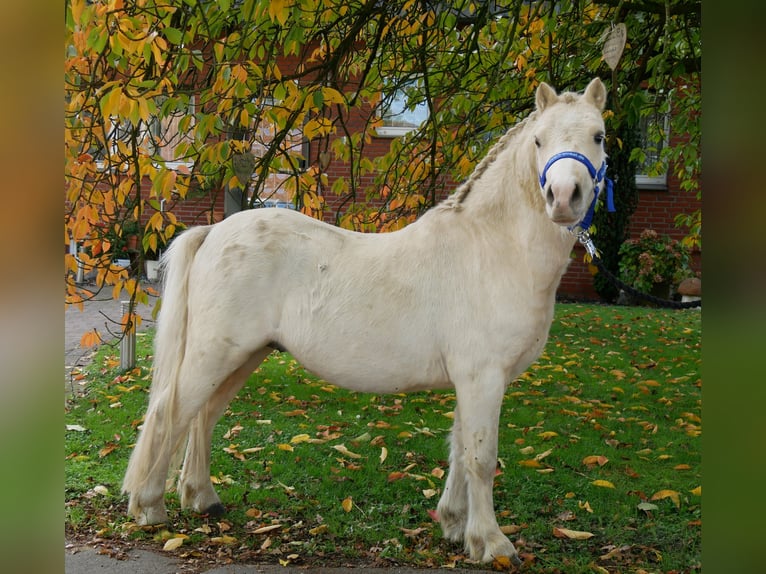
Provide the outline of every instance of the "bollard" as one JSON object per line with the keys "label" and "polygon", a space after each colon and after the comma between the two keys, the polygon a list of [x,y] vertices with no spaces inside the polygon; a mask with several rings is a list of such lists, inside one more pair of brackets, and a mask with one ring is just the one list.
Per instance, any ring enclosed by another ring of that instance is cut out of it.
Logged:
{"label": "bollard", "polygon": [[[131,316],[128,327],[124,332],[120,344],[120,368],[124,371],[134,368],[136,363],[136,335],[135,322]],[[121,301],[121,312],[123,317],[132,311],[131,301]]]}

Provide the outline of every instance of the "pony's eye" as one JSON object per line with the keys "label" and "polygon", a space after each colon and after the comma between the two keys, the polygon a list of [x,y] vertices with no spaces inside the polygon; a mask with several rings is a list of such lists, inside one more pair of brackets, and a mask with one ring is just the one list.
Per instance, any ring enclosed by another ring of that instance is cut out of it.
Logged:
{"label": "pony's eye", "polygon": [[594,140],[597,145],[601,145],[604,142],[605,138],[604,134],[598,134],[594,136]]}
{"label": "pony's eye", "polygon": [[540,148],[541,144],[538,138],[536,137],[535,136],[534,140],[536,147]]}

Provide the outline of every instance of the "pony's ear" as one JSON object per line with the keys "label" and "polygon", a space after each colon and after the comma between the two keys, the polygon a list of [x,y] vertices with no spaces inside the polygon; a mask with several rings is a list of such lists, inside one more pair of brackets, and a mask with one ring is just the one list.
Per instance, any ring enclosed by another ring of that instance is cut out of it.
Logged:
{"label": "pony's ear", "polygon": [[551,86],[544,82],[542,82],[538,87],[536,93],[536,107],[538,111],[542,112],[544,108],[550,105],[556,101],[557,95],[555,91]]}
{"label": "pony's ear", "polygon": [[600,78],[594,78],[585,89],[584,96],[586,100],[590,102],[601,111],[604,109],[606,101],[606,89]]}

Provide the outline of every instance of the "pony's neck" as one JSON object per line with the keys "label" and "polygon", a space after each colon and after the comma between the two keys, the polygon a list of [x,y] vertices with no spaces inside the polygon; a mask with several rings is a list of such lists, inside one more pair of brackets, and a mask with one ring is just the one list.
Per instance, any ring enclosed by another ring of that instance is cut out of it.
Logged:
{"label": "pony's neck", "polygon": [[552,222],[546,212],[544,199],[540,191],[532,132],[536,115],[533,114],[504,137],[508,138],[504,146],[474,182],[470,194],[464,197],[462,204],[466,216],[483,223],[486,233],[493,235],[509,247],[513,244],[516,257],[524,258],[535,276],[535,283],[544,291],[556,288],[568,265],[575,238],[568,230]]}

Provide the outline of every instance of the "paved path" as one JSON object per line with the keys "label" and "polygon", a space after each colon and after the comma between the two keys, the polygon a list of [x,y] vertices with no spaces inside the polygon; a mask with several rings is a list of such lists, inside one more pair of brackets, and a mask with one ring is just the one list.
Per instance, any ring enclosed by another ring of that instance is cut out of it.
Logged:
{"label": "paved path", "polygon": [[[65,312],[65,382],[69,382],[71,370],[76,367],[81,367],[86,365],[96,348],[81,348],[80,343],[82,336],[87,332],[95,329],[107,340],[112,339],[111,333],[119,332],[119,321],[122,315],[121,308],[121,301],[112,299],[111,288],[104,288],[91,300],[85,303],[82,312],[74,305],[67,305]],[[151,315],[152,310],[157,298],[149,295],[149,305],[138,305],[138,311],[143,319],[139,331],[154,325]],[[155,289],[159,291],[159,285],[154,285]],[[90,289],[96,288],[85,286]]]}
{"label": "paved path", "polygon": [[[449,572],[453,574],[474,574],[481,571],[474,569],[419,569],[404,567],[378,568],[336,568],[264,565],[258,564],[241,564],[210,567],[190,565],[165,553],[134,549],[129,550],[118,559],[112,557],[99,548],[67,541],[65,545],[65,574],[184,574],[189,573],[220,574],[293,574],[309,572],[313,574],[354,574],[358,572],[373,574],[422,574],[436,572]],[[114,322],[119,320],[122,314],[120,302],[111,299],[111,289],[105,289],[92,300],[84,304],[84,311],[68,305],[65,314],[65,390],[71,392],[73,388],[70,373],[73,368],[85,366],[96,349],[84,349],[78,345],[82,336],[87,330],[97,329],[105,339],[109,339],[109,330],[115,331]],[[144,319],[139,331],[152,325],[151,312],[156,298],[150,296],[150,305],[140,305],[139,312]]]}

